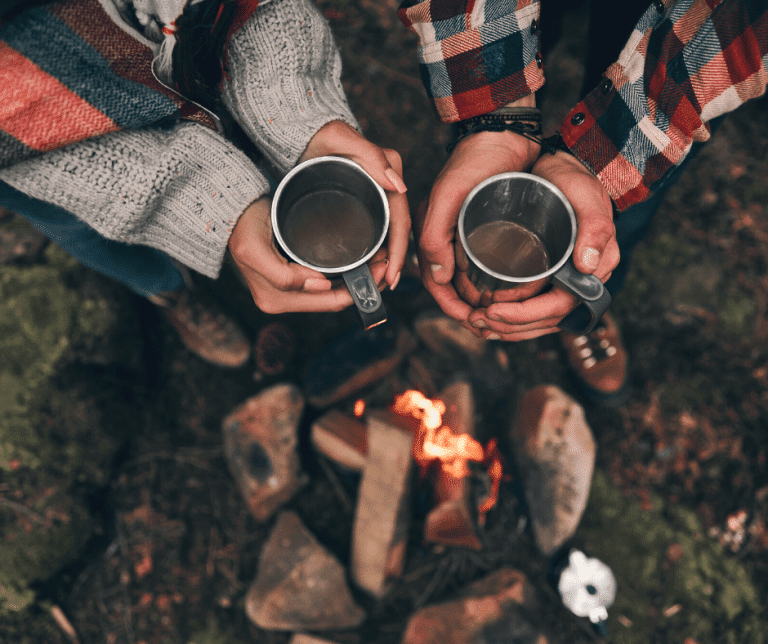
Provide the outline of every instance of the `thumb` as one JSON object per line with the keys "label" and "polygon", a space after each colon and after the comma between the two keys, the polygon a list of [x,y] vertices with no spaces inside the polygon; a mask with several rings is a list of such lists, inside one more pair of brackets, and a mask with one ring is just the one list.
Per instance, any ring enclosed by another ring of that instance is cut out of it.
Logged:
{"label": "thumb", "polygon": [[429,203],[423,202],[419,207],[419,214],[417,218],[421,223],[418,240],[418,251],[422,276],[433,281],[441,286],[450,283],[453,276],[455,264],[455,251],[454,247],[455,225],[451,225],[446,219],[439,205],[435,205],[435,200],[430,198]]}
{"label": "thumb", "polygon": [[601,205],[593,200],[591,204],[584,206],[577,211],[578,225],[578,231],[573,256],[574,266],[581,272],[587,274],[594,273],[602,261],[608,245],[615,238],[615,230],[610,203]]}

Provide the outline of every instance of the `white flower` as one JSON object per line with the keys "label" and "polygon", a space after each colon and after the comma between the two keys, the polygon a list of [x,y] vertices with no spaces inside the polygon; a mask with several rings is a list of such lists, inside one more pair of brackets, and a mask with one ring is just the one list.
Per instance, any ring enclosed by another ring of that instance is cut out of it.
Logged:
{"label": "white flower", "polygon": [[607,607],[613,603],[616,593],[616,580],[611,570],[607,565],[595,558],[587,558],[583,552],[576,550],[572,550],[569,555],[569,565],[562,571],[558,584],[558,589],[566,607],[579,617],[589,617],[590,621],[596,624],[607,619]]}

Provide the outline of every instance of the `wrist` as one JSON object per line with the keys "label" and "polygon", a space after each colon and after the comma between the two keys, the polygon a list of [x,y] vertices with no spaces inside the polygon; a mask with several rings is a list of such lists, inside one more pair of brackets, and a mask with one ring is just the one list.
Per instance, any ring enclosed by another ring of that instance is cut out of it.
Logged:
{"label": "wrist", "polygon": [[531,168],[536,163],[541,151],[539,143],[522,136],[513,131],[505,130],[503,131],[478,131],[467,136],[455,145],[457,149],[452,155],[458,154],[460,148],[464,152],[471,150],[476,151],[482,151],[486,154],[501,154],[505,157],[509,157],[508,162],[511,166],[521,171]]}
{"label": "wrist", "polygon": [[535,105],[535,96],[529,95],[486,114],[479,115],[454,123],[454,141],[446,148],[450,154],[462,140],[471,138],[475,142],[496,140],[511,143],[526,160],[528,166],[532,165],[540,153],[542,126],[541,112]]}

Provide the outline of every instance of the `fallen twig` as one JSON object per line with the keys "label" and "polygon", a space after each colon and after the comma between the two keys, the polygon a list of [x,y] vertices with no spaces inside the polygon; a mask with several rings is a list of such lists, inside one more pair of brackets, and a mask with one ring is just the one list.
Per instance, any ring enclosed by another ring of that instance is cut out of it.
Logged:
{"label": "fallen twig", "polygon": [[4,497],[0,497],[0,506],[8,507],[9,508],[22,513],[29,518],[42,525],[50,525],[46,518],[37,513],[20,503],[11,500]]}
{"label": "fallen twig", "polygon": [[57,624],[65,634],[74,644],[78,644],[79,640],[76,631],[60,607],[53,605],[50,609],[51,614]]}

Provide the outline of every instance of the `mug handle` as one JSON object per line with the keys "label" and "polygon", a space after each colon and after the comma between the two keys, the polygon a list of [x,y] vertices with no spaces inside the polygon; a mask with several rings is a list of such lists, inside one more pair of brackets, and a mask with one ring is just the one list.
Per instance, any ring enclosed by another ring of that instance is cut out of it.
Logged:
{"label": "mug handle", "polygon": [[369,266],[365,263],[341,274],[357,308],[364,329],[368,330],[386,321],[387,315],[380,293],[371,273]]}
{"label": "mug handle", "polygon": [[589,333],[611,303],[611,297],[601,281],[593,275],[580,273],[575,267],[570,257],[560,270],[552,276],[553,283],[561,287],[572,294],[580,298],[589,310],[591,314],[591,322],[579,333],[584,334]]}

